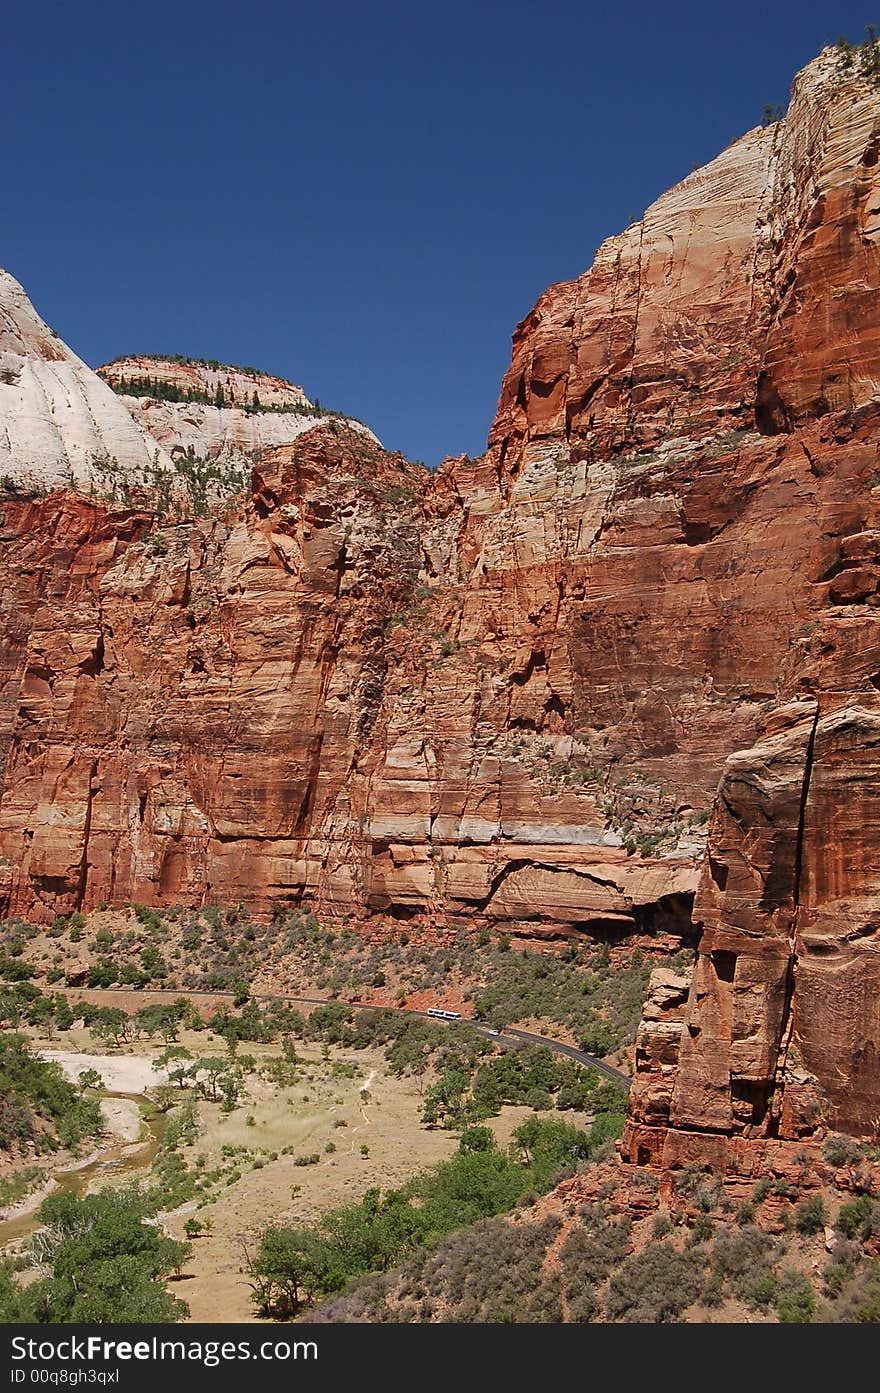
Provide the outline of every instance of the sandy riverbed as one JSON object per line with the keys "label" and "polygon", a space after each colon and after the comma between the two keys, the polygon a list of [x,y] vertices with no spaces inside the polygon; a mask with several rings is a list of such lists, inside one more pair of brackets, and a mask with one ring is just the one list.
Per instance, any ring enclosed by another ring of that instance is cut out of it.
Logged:
{"label": "sandy riverbed", "polygon": [[46,1060],[53,1060],[60,1064],[67,1078],[75,1084],[80,1073],[88,1069],[94,1069],[101,1075],[104,1087],[108,1092],[124,1094],[143,1094],[150,1088],[167,1081],[167,1072],[156,1070],[150,1058],[136,1055],[122,1055],[114,1056],[45,1049],[37,1051]]}

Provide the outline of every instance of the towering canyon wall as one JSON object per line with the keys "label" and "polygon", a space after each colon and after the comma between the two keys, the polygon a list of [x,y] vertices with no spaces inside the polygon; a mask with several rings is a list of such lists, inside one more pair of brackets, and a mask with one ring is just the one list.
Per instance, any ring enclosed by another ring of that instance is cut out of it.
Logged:
{"label": "towering canyon wall", "polygon": [[435,476],[384,453],[369,435],[329,421],[258,457],[250,490],[204,517],[162,527],[145,507],[123,509],[69,494],[3,504],[0,563],[3,789],[0,816],[3,906],[43,920],[97,900],[311,902],[327,913],[499,924],[524,935],[682,933],[692,921],[701,937],[693,983],[661,982],[642,1030],[627,1147],[634,1160],[730,1152],[761,1137],[804,1135],[821,1120],[869,1134],[880,1116],[876,754],[880,724],[879,474],[880,92],[829,52],[798,75],[787,120],[749,134],[657,202],[640,222],[604,245],[586,276],[548,291],[518,330],[486,456],[448,461]]}

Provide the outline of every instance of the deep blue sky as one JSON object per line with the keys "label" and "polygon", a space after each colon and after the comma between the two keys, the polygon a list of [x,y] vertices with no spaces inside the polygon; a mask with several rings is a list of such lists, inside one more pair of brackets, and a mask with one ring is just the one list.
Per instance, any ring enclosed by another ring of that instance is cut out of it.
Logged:
{"label": "deep blue sky", "polygon": [[387,445],[434,465],[446,454],[481,452],[509,356],[510,334],[545,287],[584,271],[602,238],[619,230],[667,188],[759,121],[765,102],[785,104],[794,72],[843,31],[857,42],[875,16],[860,4],[786,0],[735,3],[532,3],[528,0],[278,3],[44,3],[34,0],[4,10],[0,129],[5,147],[0,175],[0,263],[22,281],[42,316],[92,366],[127,351],[179,352],[260,366],[291,378],[323,401],[366,419]]}

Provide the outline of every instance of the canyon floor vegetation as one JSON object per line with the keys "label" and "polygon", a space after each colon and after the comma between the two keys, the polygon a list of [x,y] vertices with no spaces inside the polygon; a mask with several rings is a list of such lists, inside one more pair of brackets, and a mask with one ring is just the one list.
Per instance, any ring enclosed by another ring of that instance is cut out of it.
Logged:
{"label": "canyon floor vegetation", "polygon": [[[58,1163],[77,1164],[75,1139],[69,1131],[43,1143],[39,1129],[6,1139],[0,1158],[7,1198],[7,1264],[2,1297],[8,1319],[69,1320],[101,1308],[114,1277],[97,1248],[95,1280],[72,1297],[62,1231],[100,1228],[107,1216],[94,1197],[120,1193],[131,1243],[137,1248],[135,1219],[185,1247],[178,1273],[146,1257],[132,1299],[114,1319],[140,1319],[136,1310],[157,1312],[148,1319],[241,1319],[295,1315],[304,1303],[342,1289],[353,1277],[394,1263],[466,1222],[505,1211],[609,1145],[622,1127],[626,1096],[617,1085],[539,1045],[506,1050],[462,1021],[444,1025],[379,1007],[357,1010],[338,1000],[310,1006],[253,997],[242,979],[232,995],[156,992],[141,982],[123,986],[61,984],[21,948],[37,937],[7,928],[0,995],[3,1040],[27,1081],[51,1076],[71,1109],[92,1125],[91,1142],[106,1143],[107,1109],[121,1091],[136,1097],[151,1148],[110,1146],[108,1166],[90,1166],[86,1190],[68,1182]],[[276,1250],[288,1252],[293,1234],[313,1252],[316,1276],[304,1284],[280,1277]],[[106,946],[101,925],[87,937],[96,960]],[[158,970],[149,944],[139,952],[145,973]],[[65,926],[76,945],[81,924]],[[35,1212],[40,1196],[63,1183]]]}

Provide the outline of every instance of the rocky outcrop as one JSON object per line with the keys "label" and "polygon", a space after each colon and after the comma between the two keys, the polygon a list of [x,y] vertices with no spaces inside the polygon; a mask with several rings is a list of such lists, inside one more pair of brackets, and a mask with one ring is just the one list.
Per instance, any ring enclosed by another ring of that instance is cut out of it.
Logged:
{"label": "rocky outcrop", "polygon": [[136,393],[157,384],[184,398],[188,395],[194,400],[203,395],[214,398],[219,394],[221,402],[229,406],[249,410],[271,410],[295,412],[300,409],[310,410],[312,405],[302,388],[282,378],[251,368],[226,365],[214,360],[191,359],[179,356],[130,355],[118,358],[97,369],[98,375],[118,392],[123,392],[126,386],[136,389]]}
{"label": "rocky outcrop", "polygon": [[880,415],[875,175],[880,109],[878,88],[829,51],[797,78],[788,119],[746,136],[655,204],[640,223],[605,245],[584,278],[549,291],[518,331],[487,455],[448,461],[435,476],[383,452],[369,436],[333,420],[259,456],[249,489],[205,515],[162,526],[146,496],[122,510],[68,494],[4,507],[0,571],[5,769],[0,828],[6,910],[43,918],[103,899],[198,903],[245,898],[256,910],[307,900],[327,914],[496,925],[528,937],[701,933],[692,985],[666,981],[640,1036],[627,1153],[671,1165],[799,1138],[826,1124],[869,1134],[878,1123],[876,732],[880,713],[878,454]]}
{"label": "rocky outcrop", "polygon": [[[842,671],[822,663],[813,695],[775,710],[758,745],[730,757],[720,787],[695,914],[704,926],[687,1007],[676,1012],[677,1057],[663,1075],[663,1109],[654,1106],[658,1082],[649,1049],[641,1060],[624,1150],[631,1160],[649,1158],[666,1166],[689,1162],[702,1147],[724,1164],[740,1163],[744,1142],[821,1137],[827,1127],[875,1139],[880,1135],[880,1072],[876,1063],[880,1030],[880,876],[876,851],[880,809],[880,699],[870,681],[841,690]],[[836,651],[832,630],[851,626],[853,616],[824,618],[819,652]],[[874,659],[880,631],[872,608]]]}
{"label": "rocky outcrop", "polygon": [[[203,360],[173,359],[139,355],[119,359],[98,369],[98,374],[114,389],[135,421],[175,459],[186,456],[210,459],[226,466],[251,465],[262,451],[293,442],[306,432],[333,418],[309,401],[301,387],[280,378],[251,369],[237,368]],[[375,440],[375,436],[361,423],[344,418],[351,428]]]}
{"label": "rocky outcrop", "polygon": [[0,478],[20,491],[40,491],[74,484],[87,490],[96,480],[94,465],[114,459],[131,477],[141,480],[154,466],[171,467],[164,449],[132,417],[117,397],[58,337],[37,315],[20,285],[7,272],[0,270]]}
{"label": "rocky outcrop", "polygon": [[763,433],[780,433],[827,411],[853,410],[876,397],[880,376],[880,332],[874,307],[880,273],[880,196],[876,85],[829,49],[795,78],[787,120],[750,133],[651,205],[642,220],[602,246],[591,269],[577,281],[551,288],[518,328],[491,438],[501,464],[511,477],[554,444],[588,461],[619,452],[652,450],[673,433],[696,439],[753,421]]}
{"label": "rocky outcrop", "polygon": [[629,1159],[638,1164],[661,1161],[662,1144],[668,1127],[673,1092],[678,1075],[686,1011],[692,973],[682,974],[665,968],[657,968],[652,972],[635,1045],[635,1078],[631,1091],[628,1122],[628,1136],[625,1149]]}

